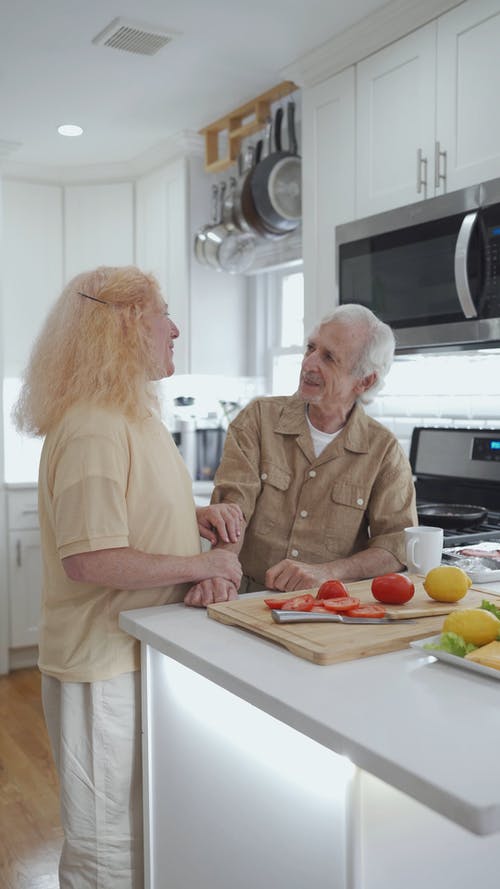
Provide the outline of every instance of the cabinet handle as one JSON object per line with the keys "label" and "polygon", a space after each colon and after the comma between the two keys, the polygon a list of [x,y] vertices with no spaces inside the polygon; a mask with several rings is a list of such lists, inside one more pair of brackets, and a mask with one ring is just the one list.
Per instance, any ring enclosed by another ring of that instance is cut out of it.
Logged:
{"label": "cabinet handle", "polygon": [[21,567],[22,562],[21,557],[21,541],[18,539],[16,542],[16,563],[17,567]]}
{"label": "cabinet handle", "polygon": [[22,515],[28,515],[37,514],[38,512],[38,508],[34,507],[36,508],[31,508],[23,509],[22,511]]}
{"label": "cabinet handle", "polygon": [[426,196],[427,186],[427,158],[423,156],[422,148],[417,150],[417,194],[424,192],[424,197]]}
{"label": "cabinet handle", "polygon": [[[447,151],[441,151],[439,140],[435,142],[435,189],[439,189],[441,180],[442,180],[444,190],[446,186],[447,170]],[[441,173],[441,157],[443,160],[443,170]]]}

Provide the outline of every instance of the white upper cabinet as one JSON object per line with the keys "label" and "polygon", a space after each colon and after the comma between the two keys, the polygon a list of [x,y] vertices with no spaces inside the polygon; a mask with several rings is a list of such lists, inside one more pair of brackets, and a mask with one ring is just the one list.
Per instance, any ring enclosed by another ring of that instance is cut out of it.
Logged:
{"label": "white upper cabinet", "polygon": [[355,87],[354,67],[351,66],[328,80],[304,91],[302,103],[303,124],[302,128],[303,184],[303,246],[305,281],[305,328],[308,333],[321,316],[333,308],[337,301],[335,286],[335,226],[354,217],[355,163],[354,159],[355,133],[354,127]]}
{"label": "white upper cabinet", "polygon": [[357,65],[357,161],[356,216],[361,217],[413,202],[435,194],[431,182],[435,136],[436,23],[433,22],[369,57]]}
{"label": "white upper cabinet", "polygon": [[0,227],[3,231],[1,283],[3,291],[3,337],[0,345],[3,349],[4,377],[19,377],[25,368],[31,349],[50,308],[62,288],[62,253],[63,233],[62,190],[60,186],[37,184],[14,181],[3,181],[3,209]]}
{"label": "white upper cabinet", "polygon": [[446,163],[446,186],[449,191],[500,176],[500,115],[498,109],[498,64],[500,41],[500,0],[469,0],[438,19],[437,86],[437,139],[446,156],[441,158],[441,166]]}
{"label": "white upper cabinet", "polygon": [[129,182],[120,183],[66,186],[64,192],[65,226],[65,282],[81,272],[95,268],[100,265],[117,266],[134,264],[134,245],[133,184]]}
{"label": "white upper cabinet", "polygon": [[175,360],[177,373],[189,371],[189,257],[187,240],[188,184],[186,161],[182,158],[157,171],[142,177],[137,181],[136,190],[137,265],[146,272],[152,272],[157,278],[173,319],[183,334],[175,343]]}
{"label": "white upper cabinet", "polygon": [[497,110],[496,70],[500,35],[500,0],[469,0],[439,18],[357,64],[357,169],[356,216],[361,217],[410,203],[500,176],[500,120]]}

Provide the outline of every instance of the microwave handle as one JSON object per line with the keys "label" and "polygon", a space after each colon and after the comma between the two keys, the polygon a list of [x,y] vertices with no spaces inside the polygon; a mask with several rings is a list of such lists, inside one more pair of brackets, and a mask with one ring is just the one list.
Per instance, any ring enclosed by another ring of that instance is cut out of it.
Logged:
{"label": "microwave handle", "polygon": [[461,225],[456,244],[454,265],[455,281],[458,298],[463,312],[466,318],[473,318],[477,317],[477,311],[471,293],[467,273],[467,260],[470,241],[474,227],[479,213],[476,211],[466,215],[463,220]]}

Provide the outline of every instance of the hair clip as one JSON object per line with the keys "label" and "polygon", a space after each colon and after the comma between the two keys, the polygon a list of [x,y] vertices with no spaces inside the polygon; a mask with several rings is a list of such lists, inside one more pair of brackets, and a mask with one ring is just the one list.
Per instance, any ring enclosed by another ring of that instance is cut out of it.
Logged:
{"label": "hair clip", "polygon": [[110,305],[110,303],[109,302],[93,296],[91,296],[83,292],[79,291],[77,291],[78,295],[94,301],[96,301],[103,304]]}

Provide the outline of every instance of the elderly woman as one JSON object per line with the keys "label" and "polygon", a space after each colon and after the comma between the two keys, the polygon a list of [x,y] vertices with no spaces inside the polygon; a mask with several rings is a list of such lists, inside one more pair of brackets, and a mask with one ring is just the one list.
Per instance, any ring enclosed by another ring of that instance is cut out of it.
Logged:
{"label": "elderly woman", "polygon": [[174,374],[174,341],[179,335],[154,278],[133,267],[103,267],[73,278],[57,301],[35,345],[15,413],[19,429],[45,437],[39,472],[39,509],[44,571],[39,654],[44,712],[59,775],[64,842],[60,864],[60,889],[136,889],[143,885],[140,738],[139,644],[118,628],[119,611],[182,601],[191,585],[209,579],[213,581],[214,599],[234,598],[242,573],[236,554],[217,549],[200,552],[200,534],[213,543],[237,541],[242,515],[236,506],[195,508],[191,491],[191,479],[168,430],[161,421],[152,381]]}

